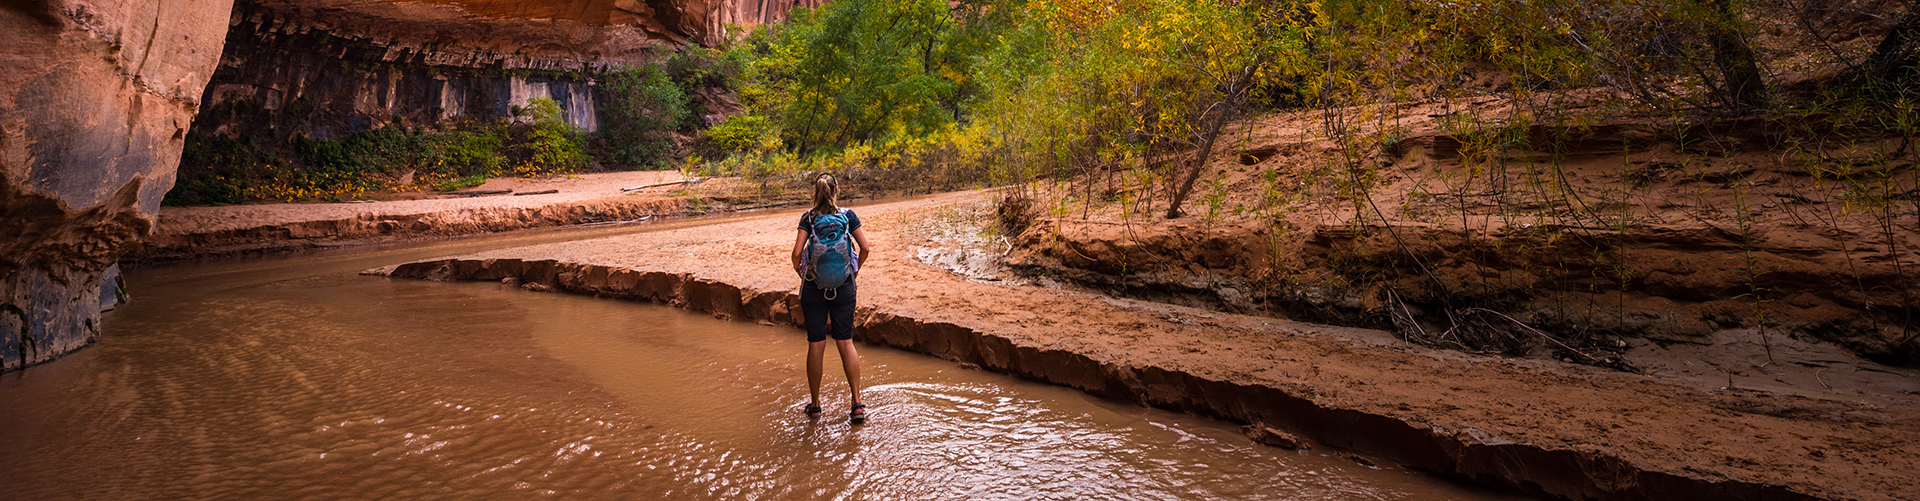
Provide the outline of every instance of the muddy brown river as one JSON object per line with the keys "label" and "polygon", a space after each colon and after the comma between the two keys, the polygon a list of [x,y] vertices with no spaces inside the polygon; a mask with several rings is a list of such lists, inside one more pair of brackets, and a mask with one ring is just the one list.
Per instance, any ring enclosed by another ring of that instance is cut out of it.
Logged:
{"label": "muddy brown river", "polygon": [[1324,451],[1292,452],[1253,444],[1228,423],[1107,401],[1071,390],[960,367],[949,361],[873,346],[862,346],[872,421],[858,428],[847,424],[843,377],[829,354],[827,417],[805,420],[804,335],[799,329],[723,321],[658,305],[529,291],[492,283],[432,283],[359,276],[359,270],[415,259],[542,242],[645,232],[699,221],[642,227],[538,231],[459,240],[129,270],[133,302],[107,314],[100,343],[51,363],[0,378],[0,499],[40,499],[1485,499],[1505,498],[1402,469],[1367,467]]}

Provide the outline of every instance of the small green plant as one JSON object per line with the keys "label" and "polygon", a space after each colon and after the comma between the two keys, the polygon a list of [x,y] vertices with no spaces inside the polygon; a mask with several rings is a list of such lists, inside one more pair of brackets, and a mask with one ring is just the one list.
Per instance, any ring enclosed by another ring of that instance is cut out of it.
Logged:
{"label": "small green plant", "polygon": [[1207,193],[1203,196],[1203,201],[1206,206],[1205,219],[1210,223],[1219,217],[1227,195],[1227,187],[1223,180],[1216,178],[1209,180]]}
{"label": "small green plant", "polygon": [[485,183],[487,179],[486,175],[476,175],[436,182],[432,185],[435,190],[442,191],[454,191],[479,186]]}
{"label": "small green plant", "polygon": [[1760,268],[1760,257],[1756,254],[1755,241],[1757,237],[1754,219],[1756,213],[1747,201],[1745,189],[1736,189],[1734,196],[1734,212],[1733,217],[1737,225],[1741,247],[1742,270],[1744,274],[1747,291],[1739,296],[1748,299],[1753,306],[1752,324],[1760,336],[1769,364],[1773,362],[1770,339],[1767,335],[1768,321],[1768,310],[1766,305],[1771,301],[1763,296],[1769,289],[1760,286],[1762,276],[1769,272]]}

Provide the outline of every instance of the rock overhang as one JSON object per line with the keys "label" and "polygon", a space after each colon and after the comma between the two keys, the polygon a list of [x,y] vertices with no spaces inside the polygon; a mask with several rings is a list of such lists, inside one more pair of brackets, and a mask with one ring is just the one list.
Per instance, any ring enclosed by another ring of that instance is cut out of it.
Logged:
{"label": "rock overhang", "polygon": [[369,1],[364,0],[241,0],[239,12],[254,6],[320,29],[432,39],[436,45],[461,45],[518,44],[527,53],[570,53],[577,56],[620,59],[633,47],[660,45],[680,46],[695,43],[713,46],[761,24],[784,22],[794,7],[818,7],[822,0],[716,1],[694,0],[561,0],[557,1],[481,0]]}

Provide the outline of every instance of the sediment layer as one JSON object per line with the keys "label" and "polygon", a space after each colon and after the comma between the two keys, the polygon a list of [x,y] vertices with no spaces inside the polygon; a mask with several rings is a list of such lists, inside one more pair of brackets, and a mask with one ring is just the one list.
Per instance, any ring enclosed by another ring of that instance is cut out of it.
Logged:
{"label": "sediment layer", "polygon": [[[1393,343],[1384,333],[1313,325],[1033,287],[1013,287],[972,282],[901,257],[934,204],[909,203],[908,207],[862,210],[870,225],[898,228],[868,231],[881,251],[865,270],[856,339],[927,354],[1115,399],[1281,429],[1327,447],[1529,495],[1577,499],[1894,499],[1916,483],[1905,467],[1914,461],[1901,444],[1916,433],[1913,410],[1849,407],[1848,403],[1740,391],[1704,392],[1644,376],[1548,362],[1458,354]],[[773,218],[632,237],[554,244],[403,264],[382,271],[408,279],[518,281],[531,288],[667,303],[723,318],[797,326],[795,280],[778,264],[793,235],[784,219]]]}

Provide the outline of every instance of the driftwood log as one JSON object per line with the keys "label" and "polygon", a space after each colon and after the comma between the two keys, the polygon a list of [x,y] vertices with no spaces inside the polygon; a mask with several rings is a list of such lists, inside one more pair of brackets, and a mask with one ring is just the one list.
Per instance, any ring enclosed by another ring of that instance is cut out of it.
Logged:
{"label": "driftwood log", "polygon": [[625,188],[620,191],[625,192],[665,186],[697,183],[702,180],[698,178],[692,178],[683,180],[650,184]]}
{"label": "driftwood log", "polygon": [[490,195],[507,194],[513,192],[510,190],[472,190],[468,191],[457,191],[446,193],[452,195],[467,196],[471,197],[478,196]]}

